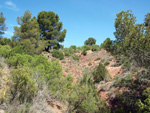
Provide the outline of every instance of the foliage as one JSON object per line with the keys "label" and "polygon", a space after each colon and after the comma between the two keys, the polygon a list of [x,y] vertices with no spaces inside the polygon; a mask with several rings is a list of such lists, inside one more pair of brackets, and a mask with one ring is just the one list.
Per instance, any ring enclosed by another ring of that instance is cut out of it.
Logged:
{"label": "foliage", "polygon": [[77,49],[76,45],[72,45],[71,44],[70,49],[72,49],[76,50]]}
{"label": "foliage", "polygon": [[91,38],[87,38],[89,39],[85,41],[84,44],[85,45],[93,45],[97,42],[96,41],[94,38],[90,37]]}
{"label": "foliage", "polygon": [[116,36],[117,41],[121,42],[125,40],[125,38],[129,33],[130,35],[131,30],[134,26],[135,22],[135,18],[134,15],[133,15],[131,10],[126,10],[128,11],[123,11],[117,14],[117,18],[115,20],[115,26],[116,32],[114,32],[115,38]]}
{"label": "foliage", "polygon": [[64,56],[62,52],[60,51],[62,50],[55,50],[54,48],[52,55],[52,56],[60,59],[60,60],[64,59]]}
{"label": "foliage", "polygon": [[17,18],[18,24],[21,26],[19,27],[15,26],[14,28],[15,30],[14,34],[15,33],[14,37],[17,39],[21,40],[28,39],[35,40],[33,39],[38,40],[39,40],[40,36],[40,31],[39,26],[35,17],[33,18],[31,18],[31,14],[32,15],[30,11],[29,10],[25,11],[24,15],[20,17]]}
{"label": "foliage", "polygon": [[72,93],[69,94],[69,98],[67,100],[69,104],[69,110],[67,111],[72,112],[90,112],[92,113],[97,111],[98,110],[98,106],[96,104],[96,98],[94,97],[95,93],[92,88],[93,87],[90,87],[86,85],[80,85],[78,86],[74,86]]}
{"label": "foliage", "polygon": [[39,13],[38,16],[37,20],[39,24],[40,28],[41,37],[44,37],[42,38],[48,41],[46,42],[48,42],[46,46],[47,50],[48,50],[52,47],[57,46],[58,48],[60,47],[59,42],[63,42],[67,31],[66,30],[65,28],[62,32],[62,28],[63,24],[62,22],[59,22],[59,16],[53,12],[51,11],[43,11]]}
{"label": "foliage", "polygon": [[11,66],[15,67],[16,69],[21,66],[26,66],[34,69],[34,71],[38,71],[39,75],[44,76],[48,81],[50,80],[52,75],[55,76],[59,74],[61,74],[62,68],[58,61],[54,61],[50,62],[47,60],[49,59],[44,56],[40,55],[36,55],[33,57],[29,55],[25,54],[16,54],[16,56],[14,56],[7,60],[8,64]]}
{"label": "foliage", "polygon": [[79,60],[81,58],[77,55],[75,55],[71,57],[75,60]]}
{"label": "foliage", "polygon": [[0,37],[0,45],[10,45],[11,44],[11,40],[7,38],[4,38]]}
{"label": "foliage", "polygon": [[95,83],[99,83],[100,81],[104,80],[107,74],[107,70],[106,70],[104,65],[101,63],[99,63],[98,67],[94,70],[93,74],[93,78]]}
{"label": "foliage", "polygon": [[22,102],[26,100],[27,101],[31,101],[32,99],[35,95],[37,91],[38,90],[37,85],[35,81],[32,77],[33,72],[30,68],[26,67],[18,67],[18,69],[15,69],[11,71],[11,74],[10,79],[12,80],[13,84],[11,87],[11,93],[12,97],[11,101],[15,99],[16,98],[17,98]]}
{"label": "foliage", "polygon": [[33,57],[29,55],[25,54],[17,54],[14,56],[10,57],[7,61],[10,66],[14,66],[16,68],[19,66],[31,66],[32,64],[31,65],[33,58]]}
{"label": "foliage", "polygon": [[106,66],[110,64],[107,60],[104,64],[104,66]]}
{"label": "foliage", "polygon": [[31,54],[39,54],[44,50],[46,42],[40,39],[41,38],[40,35],[40,30],[39,25],[36,18],[35,17],[31,18],[31,14],[32,15],[30,11],[28,10],[26,11],[25,12],[23,16],[17,18],[18,22],[18,23],[20,26],[21,27],[15,26],[14,29],[15,30],[14,35],[12,39],[15,40],[13,41],[19,40],[20,44],[24,45],[28,45],[28,53]]}
{"label": "foliage", "polygon": [[0,50],[0,56],[2,57],[6,57],[4,58],[9,57],[9,52],[10,54],[11,49],[9,45],[5,45],[1,47]]}
{"label": "foliage", "polygon": [[65,77],[61,75],[63,74],[58,74],[56,75],[52,75],[52,81],[51,79],[49,85],[52,92],[52,94],[54,94],[57,98],[63,100],[61,101],[66,101],[67,96],[68,98],[68,93],[72,93],[70,92],[73,87],[72,83],[73,81],[72,75],[70,75],[70,74]]}
{"label": "foliage", "polygon": [[65,49],[64,52],[65,56],[71,56],[71,52],[70,54],[69,49]]}
{"label": "foliage", "polygon": [[71,54],[75,53],[77,49],[78,48],[74,45],[70,46],[70,48],[64,48],[64,52],[65,56],[71,56]]}
{"label": "foliage", "polygon": [[3,12],[0,12],[0,39],[4,33],[5,30],[6,32],[7,28],[5,22],[6,18],[3,16]]}
{"label": "foliage", "polygon": [[13,48],[10,53],[10,56],[14,56],[16,54],[28,54],[26,53],[31,54],[33,55],[33,51],[32,50],[34,49],[30,49],[28,45],[26,44],[22,45],[19,45]]}
{"label": "foliage", "polygon": [[112,40],[109,39],[111,38],[107,38],[101,45],[100,47],[103,48],[108,51],[111,51],[112,47]]}
{"label": "foliage", "polygon": [[91,66],[93,64],[90,62],[89,61],[88,66]]}
{"label": "foliage", "polygon": [[107,106],[104,101],[99,98],[99,93],[98,95],[97,90],[94,84],[93,85],[93,81],[89,75],[85,74],[84,73],[82,80],[81,78],[80,82],[75,84],[70,91],[70,92],[67,97],[66,99],[68,102],[68,108],[67,112],[88,112],[92,113],[97,112],[104,113],[102,112],[109,113],[109,109],[108,111]]}
{"label": "foliage", "polygon": [[92,51],[98,51],[99,50],[99,46],[97,45],[92,45],[91,48]]}
{"label": "foliage", "polygon": [[83,47],[82,45],[82,50],[86,50],[86,51],[90,50],[90,45],[84,45]]}
{"label": "foliage", "polygon": [[86,55],[87,53],[88,52],[84,49],[82,52],[83,55]]}
{"label": "foliage", "polygon": [[133,77],[129,74],[126,75],[126,76],[122,78],[117,81],[118,82],[118,86],[121,87],[128,87],[129,86],[130,87],[133,80]]}
{"label": "foliage", "polygon": [[148,70],[144,69],[141,70],[141,71],[137,73],[137,80],[135,81],[137,84],[141,84],[146,85],[148,84],[150,80],[149,76],[150,72]]}
{"label": "foliage", "polygon": [[143,93],[144,99],[138,99],[137,103],[136,101],[137,113],[141,113],[142,112],[146,113],[150,112],[150,88],[147,88],[147,89],[143,91]]}

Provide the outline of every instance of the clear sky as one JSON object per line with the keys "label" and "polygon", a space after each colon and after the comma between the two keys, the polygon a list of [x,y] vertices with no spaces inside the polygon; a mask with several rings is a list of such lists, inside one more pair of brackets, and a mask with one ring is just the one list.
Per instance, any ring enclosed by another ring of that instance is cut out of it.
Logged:
{"label": "clear sky", "polygon": [[97,44],[99,45],[108,37],[112,39],[115,39],[113,33],[115,31],[114,24],[116,16],[116,14],[122,11],[123,10],[125,11],[129,9],[133,12],[136,17],[137,21],[137,23],[143,23],[144,18],[147,13],[150,12],[150,0],[0,0],[0,11],[4,12],[4,17],[6,17],[6,24],[8,28],[8,29],[5,33],[4,37],[8,37],[9,39],[13,34],[13,30],[14,32],[13,26],[14,26],[18,25],[16,20],[18,16],[22,16],[24,14],[25,10],[29,10],[32,12],[32,16],[37,16],[39,12],[44,10],[47,11],[53,11],[59,15],[60,19],[63,23],[63,28],[67,29],[67,32],[64,44],[65,47],[69,47],[71,45],[75,45],[80,46],[84,45],[84,41],[91,37],[95,38],[97,40]]}

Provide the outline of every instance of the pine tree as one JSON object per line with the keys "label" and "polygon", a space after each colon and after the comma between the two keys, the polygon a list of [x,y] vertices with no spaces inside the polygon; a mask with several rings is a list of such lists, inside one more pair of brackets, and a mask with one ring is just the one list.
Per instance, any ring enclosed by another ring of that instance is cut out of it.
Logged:
{"label": "pine tree", "polygon": [[32,15],[30,11],[28,10],[26,11],[25,11],[24,15],[20,17],[17,18],[18,24],[20,25],[19,27],[17,26],[14,27],[15,32],[14,33],[13,40],[19,40],[21,44],[26,44],[28,45],[28,49],[29,48],[32,50],[34,50],[34,52],[39,54],[40,52],[44,50],[44,48],[45,42],[41,40],[40,33],[39,25],[37,21],[36,17],[33,17],[32,19],[31,15]]}
{"label": "pine tree", "polygon": [[96,41],[94,38],[90,37],[91,38],[87,38],[89,39],[85,41],[84,44],[85,45],[93,45],[97,42]]}
{"label": "pine tree", "polygon": [[114,32],[114,34],[116,38],[117,41],[120,42],[124,41],[126,36],[131,32],[131,30],[134,26],[136,20],[134,19],[136,19],[132,13],[132,11],[128,10],[127,11],[123,11],[117,14],[117,18],[115,20],[115,26],[116,32]]}
{"label": "pine tree", "polygon": [[38,18],[37,20],[39,24],[41,32],[41,38],[42,36],[44,40],[45,39],[48,43],[46,46],[47,50],[49,50],[49,49],[57,46],[59,49],[60,45],[59,42],[63,42],[66,35],[66,29],[62,30],[63,23],[61,22],[59,22],[59,16],[53,12],[51,11],[43,11],[38,14]]}
{"label": "pine tree", "polygon": [[3,12],[1,12],[0,15],[0,39],[4,33],[4,30],[5,32],[8,28],[6,26],[5,22],[6,18],[3,16]]}

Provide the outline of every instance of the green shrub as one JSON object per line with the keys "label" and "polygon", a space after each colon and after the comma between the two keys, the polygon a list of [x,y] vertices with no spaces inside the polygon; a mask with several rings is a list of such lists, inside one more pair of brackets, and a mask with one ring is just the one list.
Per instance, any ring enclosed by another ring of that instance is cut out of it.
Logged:
{"label": "green shrub", "polygon": [[12,49],[11,53],[9,54],[12,56],[18,53],[19,54],[25,54],[34,55],[35,53],[35,49],[33,45],[32,46],[31,42],[27,43],[26,41],[23,45],[18,45]]}
{"label": "green shrub", "polygon": [[100,60],[102,59],[99,57],[95,59],[95,61]]}
{"label": "green shrub", "polygon": [[107,51],[111,51],[112,49],[112,42],[113,44],[112,40],[109,39],[111,38],[107,38],[101,45],[100,48],[106,49]]}
{"label": "green shrub", "polygon": [[69,113],[73,112],[82,113],[88,113],[86,112],[92,113],[96,112],[98,110],[97,101],[95,96],[95,92],[92,88],[92,87],[89,86],[84,84],[85,85],[75,85],[74,87],[69,94],[67,98],[68,103],[69,103],[68,107],[68,111]]}
{"label": "green shrub", "polygon": [[64,51],[65,56],[70,56],[71,55],[71,51],[70,53],[69,48],[65,48]]}
{"label": "green shrub", "polygon": [[51,88],[52,93],[56,95],[58,99],[61,99],[66,101],[66,99],[68,95],[68,93],[72,90],[73,86],[72,84],[73,80],[72,75],[68,74],[70,75],[68,75],[65,77],[61,75],[56,77],[55,77],[54,81],[53,79],[50,85],[50,90]]}
{"label": "green shrub", "polygon": [[29,66],[33,65],[32,64],[33,57],[29,55],[25,54],[16,54],[16,55],[11,57],[8,59],[7,60],[7,61],[10,66],[14,66],[16,68],[19,66],[26,66],[24,65]]}
{"label": "green shrub", "polygon": [[134,68],[135,69],[132,69],[133,74],[134,72],[138,72],[138,69]]}
{"label": "green shrub", "polygon": [[61,60],[64,59],[64,56],[62,52],[60,51],[62,50],[55,50],[55,48],[52,54],[53,57],[58,58]]}
{"label": "green shrub", "polygon": [[97,45],[92,45],[91,48],[92,51],[98,51],[99,50],[99,46]]}
{"label": "green shrub", "polygon": [[[14,56],[16,54],[28,54],[34,56],[32,55],[38,54],[42,54],[40,53],[44,50],[45,44],[44,46],[45,42],[41,41],[37,42],[39,43],[33,44],[32,44],[30,40],[29,42],[25,42],[21,45],[18,45],[13,48],[10,53],[10,56]],[[39,45],[41,46],[38,46]]]}
{"label": "green shrub", "polygon": [[93,76],[94,82],[97,83],[105,79],[105,78],[107,74],[107,70],[106,70],[104,65],[101,63],[99,63],[98,67],[97,67],[95,71],[94,69]]}
{"label": "green shrub", "polygon": [[72,48],[69,48],[69,52],[72,54],[76,52],[76,50]]}
{"label": "green shrub", "polygon": [[88,66],[91,66],[93,64],[90,62],[89,61]]}
{"label": "green shrub", "polygon": [[32,63],[34,67],[39,65],[42,64],[46,66],[49,65],[50,62],[49,62],[47,57],[40,55],[35,55],[35,56],[31,58],[33,58],[33,62]]}
{"label": "green shrub", "polygon": [[82,45],[82,50],[88,51],[89,49],[90,51],[90,46],[88,45],[84,45],[83,47]]}
{"label": "green shrub", "polygon": [[133,77],[129,74],[127,75],[126,75],[122,78],[116,77],[118,78],[115,78],[117,84],[116,85],[120,87],[130,87],[132,85]]}
{"label": "green shrub", "polygon": [[71,56],[71,53],[68,51],[66,51],[65,54],[65,56]]}
{"label": "green shrub", "polygon": [[32,78],[33,72],[30,68],[26,67],[20,67],[17,69],[13,69],[11,72],[10,80],[11,79],[13,83],[11,86],[11,93],[12,97],[11,101],[15,99],[16,98],[17,98],[22,102],[26,100],[27,101],[31,101],[33,97],[34,97],[37,92],[38,88],[36,83],[34,79]]}
{"label": "green shrub", "polygon": [[131,68],[131,64],[128,62],[126,62],[126,64],[125,62],[121,68],[123,69],[127,69]]}
{"label": "green shrub", "polygon": [[13,56],[17,54],[25,54],[26,52],[24,49],[24,47],[20,45],[19,45],[15,47],[11,50],[10,55],[11,56]]}
{"label": "green shrub", "polygon": [[104,64],[104,66],[106,66],[110,64],[107,60]]}
{"label": "green shrub", "polygon": [[0,36],[0,45],[10,45],[11,41],[9,38],[1,38]]}
{"label": "green shrub", "polygon": [[7,56],[8,58],[11,50],[9,45],[5,45],[1,47],[0,50],[0,55],[1,57],[5,57],[6,58]]}
{"label": "green shrub", "polygon": [[81,58],[77,55],[75,55],[71,57],[75,60],[79,60]]}
{"label": "green shrub", "polygon": [[89,39],[85,41],[84,44],[85,45],[95,45],[96,41],[97,40],[91,37],[89,38],[87,38]]}
{"label": "green shrub", "polygon": [[78,48],[74,45],[71,45],[70,48],[76,50]]}
{"label": "green shrub", "polygon": [[84,55],[88,54],[86,53],[88,52],[84,49],[81,54]]}
{"label": "green shrub", "polygon": [[145,89],[147,90],[144,90],[142,94],[143,98],[137,100],[136,104],[135,104],[137,111],[137,113],[149,113],[150,111],[150,88],[149,87]]}

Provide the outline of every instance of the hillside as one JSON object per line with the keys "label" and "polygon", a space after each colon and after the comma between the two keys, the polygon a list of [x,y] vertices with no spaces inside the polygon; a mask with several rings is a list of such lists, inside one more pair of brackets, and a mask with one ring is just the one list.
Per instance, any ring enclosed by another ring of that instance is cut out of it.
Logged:
{"label": "hillside", "polygon": [[[61,60],[59,61],[62,66],[63,70],[62,69],[63,75],[64,76],[68,76],[66,75],[70,74],[73,76],[73,80],[74,84],[84,76],[82,75],[86,73],[88,74],[92,74],[93,70],[97,67],[100,62],[102,63],[109,62],[109,63],[106,67],[107,71],[108,69],[108,74],[109,78],[108,81],[102,83],[97,84],[97,91],[100,95],[99,96],[103,98],[103,99],[108,101],[108,92],[112,83],[113,79],[116,76],[118,76],[123,73],[122,72],[121,66],[115,67],[113,66],[116,62],[114,57],[109,54],[106,50],[102,50],[93,52],[91,50],[87,51],[87,55],[85,56],[80,53],[82,52],[77,53],[73,53],[80,56],[80,59],[77,61],[72,59],[72,57],[67,57],[63,60]],[[51,101],[50,100],[49,102],[49,97],[43,97],[43,96],[39,98],[46,98],[47,102],[47,104],[48,105],[44,106],[48,108],[55,113],[63,113],[62,108],[63,110],[65,106],[60,103],[62,102],[57,101],[54,99],[50,99]],[[5,87],[4,84],[6,84],[5,81],[6,76],[9,76],[10,70],[6,64],[2,60],[4,60],[5,59],[1,59],[2,64],[3,66],[3,67],[2,71],[3,75],[1,79],[1,87]],[[49,62],[53,58],[50,53],[41,53],[45,56],[49,56]],[[101,91],[102,88],[100,87],[106,87],[104,88],[108,90],[105,90]],[[0,91],[2,91],[1,89]],[[1,93],[2,95],[2,92]]]}
{"label": "hillside", "polygon": [[26,10],[23,16],[17,18],[18,26],[14,26],[14,35],[10,38],[5,38],[2,36],[7,29],[5,22],[6,18],[3,16],[3,12],[0,13],[0,113],[75,113],[146,113],[150,113],[150,65],[150,12],[145,15],[144,23],[140,24],[136,23],[136,19],[131,10],[122,11],[116,15],[115,24],[115,33],[114,31],[115,41],[107,37],[101,45],[96,44],[97,39],[90,37],[84,42],[83,46],[72,45],[67,48],[62,45],[66,36],[67,30],[62,28],[63,24],[59,19],[59,15],[52,11],[42,11],[38,13],[37,17],[32,17],[32,13],[28,10]]}

